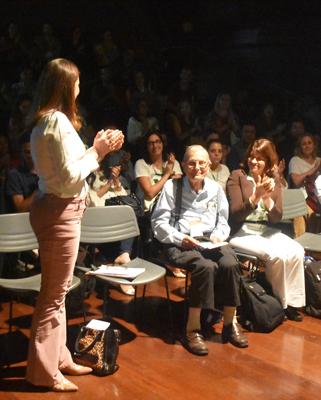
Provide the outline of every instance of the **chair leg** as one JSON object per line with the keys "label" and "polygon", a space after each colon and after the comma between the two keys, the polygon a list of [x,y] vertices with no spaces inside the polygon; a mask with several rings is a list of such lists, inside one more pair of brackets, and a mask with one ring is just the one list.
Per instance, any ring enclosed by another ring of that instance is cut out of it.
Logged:
{"label": "chair leg", "polygon": [[184,314],[183,327],[183,331],[182,333],[185,337],[185,333],[188,316],[189,300],[188,286],[189,280],[189,271],[186,271],[185,283],[185,287],[184,306]]}
{"label": "chair leg", "polygon": [[12,331],[12,327],[13,311],[13,299],[11,296],[10,300],[9,311],[9,333],[13,332]]}
{"label": "chair leg", "polygon": [[[145,306],[145,298],[147,285],[145,284],[143,287],[142,299],[142,303],[140,309],[140,316],[140,320],[143,320],[143,318],[141,318],[141,317],[143,314],[143,313]],[[135,318],[137,321],[137,319],[136,310],[135,313]],[[135,304],[135,311],[136,309],[136,302]]]}
{"label": "chair leg", "polygon": [[107,304],[108,294],[108,290],[107,285],[104,284],[103,287],[103,319],[107,318]]}
{"label": "chair leg", "polygon": [[167,299],[168,309],[170,322],[171,334],[172,343],[175,343],[175,335],[174,328],[173,315],[171,302],[170,297],[169,287],[167,277],[165,273],[164,278]]}

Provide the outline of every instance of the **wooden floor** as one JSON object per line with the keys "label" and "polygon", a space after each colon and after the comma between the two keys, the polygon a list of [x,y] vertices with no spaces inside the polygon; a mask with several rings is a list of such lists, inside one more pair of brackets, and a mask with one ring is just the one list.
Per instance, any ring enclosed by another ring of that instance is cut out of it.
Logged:
{"label": "wooden floor", "polygon": [[[174,344],[170,342],[169,323],[163,281],[149,285],[144,312],[145,325],[138,323],[138,327],[133,322],[134,311],[132,299],[122,294],[116,289],[112,289],[109,309],[113,319],[113,326],[121,329],[122,335],[119,358],[120,370],[113,375],[106,377],[87,376],[71,378],[80,387],[77,393],[61,394],[36,390],[24,381],[28,335],[33,307],[24,303],[14,304],[14,332],[10,338],[10,346],[4,349],[7,329],[8,303],[2,303],[0,326],[1,355],[8,351],[12,362],[10,368],[1,368],[0,398],[5,400],[70,399],[121,400],[125,399],[144,400],[196,400],[203,399],[238,400],[261,399],[308,400],[321,398],[321,321],[307,316],[301,323],[287,321],[270,334],[248,333],[250,344],[248,349],[238,349],[229,344],[221,345],[219,333],[212,337],[208,344],[210,354],[206,357],[191,356],[179,343]],[[177,293],[182,284],[180,279],[170,278],[170,282],[175,319],[178,321],[183,312],[182,298]],[[82,320],[76,312],[78,299],[74,299],[70,307],[72,313],[69,320],[69,341],[71,347]],[[89,318],[100,318],[102,301],[94,292],[86,302]],[[221,325],[217,325],[215,330],[220,333]]]}

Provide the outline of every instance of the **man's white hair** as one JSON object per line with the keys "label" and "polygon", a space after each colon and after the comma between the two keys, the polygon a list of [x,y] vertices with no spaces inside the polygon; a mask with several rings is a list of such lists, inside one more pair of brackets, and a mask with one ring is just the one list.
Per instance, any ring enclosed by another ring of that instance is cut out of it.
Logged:
{"label": "man's white hair", "polygon": [[209,155],[207,151],[203,146],[195,144],[196,145],[193,145],[187,146],[184,154],[183,161],[186,161],[191,153],[200,152],[204,154],[204,159],[205,157],[206,161],[209,161]]}

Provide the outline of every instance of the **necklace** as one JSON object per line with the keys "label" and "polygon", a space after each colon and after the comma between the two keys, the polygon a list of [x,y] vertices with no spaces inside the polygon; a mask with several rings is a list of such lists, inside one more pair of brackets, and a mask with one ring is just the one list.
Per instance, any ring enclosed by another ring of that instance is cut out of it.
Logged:
{"label": "necklace", "polygon": [[210,170],[212,177],[215,181],[218,181],[219,178],[220,168],[221,170],[220,165],[218,165],[218,167],[214,170],[210,169]]}

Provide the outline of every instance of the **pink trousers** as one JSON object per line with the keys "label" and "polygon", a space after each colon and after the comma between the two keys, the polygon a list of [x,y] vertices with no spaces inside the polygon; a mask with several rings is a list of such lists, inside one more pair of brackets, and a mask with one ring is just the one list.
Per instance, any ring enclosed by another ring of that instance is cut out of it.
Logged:
{"label": "pink trousers", "polygon": [[72,364],[72,357],[66,345],[66,326],[65,297],[72,281],[74,267],[78,251],[80,236],[80,221],[85,209],[85,200],[78,198],[60,198],[53,195],[44,195],[34,201],[30,214],[30,221],[38,240],[41,266],[41,289],[37,301],[33,317],[29,347],[27,370],[27,380],[37,386],[51,386],[61,381],[63,376],[60,370]]}

